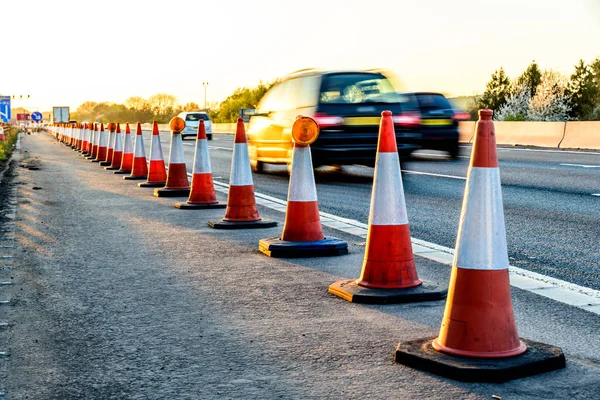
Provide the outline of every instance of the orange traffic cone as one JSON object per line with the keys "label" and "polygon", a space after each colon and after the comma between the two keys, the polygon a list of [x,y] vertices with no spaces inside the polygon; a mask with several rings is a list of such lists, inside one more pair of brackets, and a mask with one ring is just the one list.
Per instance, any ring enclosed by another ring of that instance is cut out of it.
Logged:
{"label": "orange traffic cone", "polygon": [[284,227],[281,237],[263,239],[259,241],[259,250],[270,257],[292,257],[335,256],[347,254],[347,242],[331,237],[325,238],[320,219],[310,146],[317,139],[319,131],[317,123],[311,118],[298,116],[292,127],[292,136],[294,140],[294,146],[291,173],[289,184],[287,208]]}
{"label": "orange traffic cone", "polygon": [[170,197],[189,196],[190,188],[184,156],[183,144],[181,132],[185,127],[185,121],[179,117],[175,117],[170,120],[171,141],[167,179],[165,187],[161,189],[155,189],[154,194],[157,197]]}
{"label": "orange traffic cone", "polygon": [[509,266],[495,134],[491,110],[480,110],[468,173],[446,306],[439,336],[400,344],[396,351],[396,361],[458,380],[477,381],[505,381],[565,367],[564,353],[558,348],[535,342],[519,339],[514,318],[510,291]]}
{"label": "orange traffic cone", "polygon": [[91,127],[89,147],[89,155],[85,157],[87,158],[85,159],[92,160],[96,157],[97,151],[97,146],[99,137],[98,126],[95,122],[92,127]]}
{"label": "orange traffic cone", "polygon": [[209,221],[208,224],[211,228],[220,229],[268,228],[276,226],[277,222],[270,220],[260,218],[256,204],[254,193],[254,189],[249,159],[244,123],[242,119],[238,118],[233,151],[228,198],[225,216],[221,221]]}
{"label": "orange traffic cone", "polygon": [[134,147],[134,155],[131,170],[131,174],[122,178],[125,180],[138,180],[145,179],[148,175],[148,168],[143,141],[143,137],[142,132],[141,125],[138,121],[137,126]]}
{"label": "orange traffic cone", "polygon": [[4,141],[5,139],[5,134],[3,125],[0,125],[0,141]]}
{"label": "orange traffic cone", "polygon": [[82,148],[81,149],[82,156],[84,156],[88,154],[89,136],[89,127],[88,123],[84,123],[83,134]]}
{"label": "orange traffic cone", "polygon": [[166,169],[164,161],[157,122],[153,120],[153,128],[151,144],[150,159],[150,163],[147,181],[137,185],[140,187],[161,187],[165,186],[167,177]]}
{"label": "orange traffic cone", "polygon": [[99,132],[98,137],[98,142],[97,147],[96,158],[91,162],[101,162],[106,160],[107,152],[107,140],[105,132],[103,123],[101,123]]}
{"label": "orange traffic cone", "polygon": [[423,282],[418,278],[413,254],[405,202],[400,165],[392,115],[391,111],[384,111],[381,118],[369,220],[369,227],[362,271],[359,279],[338,281],[329,286],[329,292],[351,302],[372,303],[379,304],[436,300],[444,298],[448,288],[432,282]]}
{"label": "orange traffic cone", "polygon": [[116,123],[116,131],[114,137],[114,143],[112,157],[110,166],[103,168],[106,170],[119,170],[121,163],[123,154],[123,150],[122,135],[120,127],[120,123]]}
{"label": "orange traffic cone", "polygon": [[119,169],[113,172],[115,174],[127,174],[131,173],[134,155],[133,148],[133,142],[131,137],[131,133],[129,123],[126,123],[124,138],[123,142],[124,142],[122,155],[121,162]]}
{"label": "orange traffic cone", "polygon": [[114,152],[115,140],[116,135],[115,132],[116,128],[116,124],[112,122],[107,125],[109,130],[108,143],[107,147],[106,158],[101,162],[100,163],[101,166],[109,166],[111,165]]}
{"label": "orange traffic cone", "polygon": [[226,204],[222,203],[217,200],[212,176],[207,139],[205,128],[204,121],[200,120],[198,125],[196,145],[190,194],[187,202],[181,202],[175,203],[175,208],[186,209],[198,209],[221,208],[225,208]]}
{"label": "orange traffic cone", "polygon": [[81,124],[77,123],[74,127],[75,135],[75,139],[73,147],[73,151],[80,151],[82,143],[82,133]]}

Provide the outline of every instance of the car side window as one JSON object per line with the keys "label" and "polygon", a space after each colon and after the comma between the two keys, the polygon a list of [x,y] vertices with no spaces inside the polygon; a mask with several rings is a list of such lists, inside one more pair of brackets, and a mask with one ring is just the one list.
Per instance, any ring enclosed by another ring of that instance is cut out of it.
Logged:
{"label": "car side window", "polygon": [[318,76],[310,76],[299,79],[301,82],[296,107],[297,108],[315,107],[318,103],[319,97],[320,77]]}
{"label": "car side window", "polygon": [[284,85],[285,81],[274,86],[264,95],[259,104],[257,108],[257,113],[268,113],[274,111],[278,111],[281,102],[280,98],[285,89]]}

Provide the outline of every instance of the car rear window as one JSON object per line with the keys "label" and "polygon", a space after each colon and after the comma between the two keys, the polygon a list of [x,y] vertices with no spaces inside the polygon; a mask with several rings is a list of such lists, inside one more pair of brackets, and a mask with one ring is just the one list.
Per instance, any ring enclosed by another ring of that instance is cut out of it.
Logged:
{"label": "car rear window", "polygon": [[372,102],[377,103],[397,103],[399,98],[390,81],[382,75],[377,74],[357,73],[347,73],[343,74],[331,74],[324,77],[322,82],[320,96],[320,103],[325,104],[351,104]]}
{"label": "car rear window", "polygon": [[197,121],[202,120],[206,121],[210,119],[209,118],[207,114],[202,114],[198,113],[196,114],[187,114],[185,120],[188,121]]}
{"label": "car rear window", "polygon": [[420,94],[416,94],[417,100],[421,109],[427,111],[427,110],[450,109],[451,105],[445,96],[440,94],[426,94],[422,93]]}

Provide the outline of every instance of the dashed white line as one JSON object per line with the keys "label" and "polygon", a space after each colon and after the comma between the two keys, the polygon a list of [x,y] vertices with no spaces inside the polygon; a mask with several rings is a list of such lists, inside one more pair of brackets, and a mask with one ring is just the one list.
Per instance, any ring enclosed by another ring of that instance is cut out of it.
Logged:
{"label": "dashed white line", "polygon": [[426,175],[431,176],[448,178],[462,180],[466,180],[467,178],[465,177],[448,175],[431,173],[423,172],[408,170],[402,170],[402,173],[414,174],[421,175]]}
{"label": "dashed white line", "polygon": [[580,167],[585,168],[600,168],[600,165],[592,165],[578,164],[562,163],[559,165],[564,166]]}

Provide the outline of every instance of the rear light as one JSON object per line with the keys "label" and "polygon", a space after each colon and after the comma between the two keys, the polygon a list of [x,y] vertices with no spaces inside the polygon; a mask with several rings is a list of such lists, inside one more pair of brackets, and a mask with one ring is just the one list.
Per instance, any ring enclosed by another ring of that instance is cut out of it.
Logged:
{"label": "rear light", "polygon": [[343,124],[343,118],[336,116],[330,116],[326,114],[322,113],[316,113],[314,117],[315,122],[316,121],[320,128],[336,127],[344,125]]}
{"label": "rear light", "polygon": [[456,112],[453,117],[454,120],[459,121],[465,121],[470,120],[470,113],[464,112]]}
{"label": "rear light", "polygon": [[419,114],[413,113],[404,113],[397,116],[392,117],[394,124],[403,127],[418,127],[421,123],[421,119]]}

